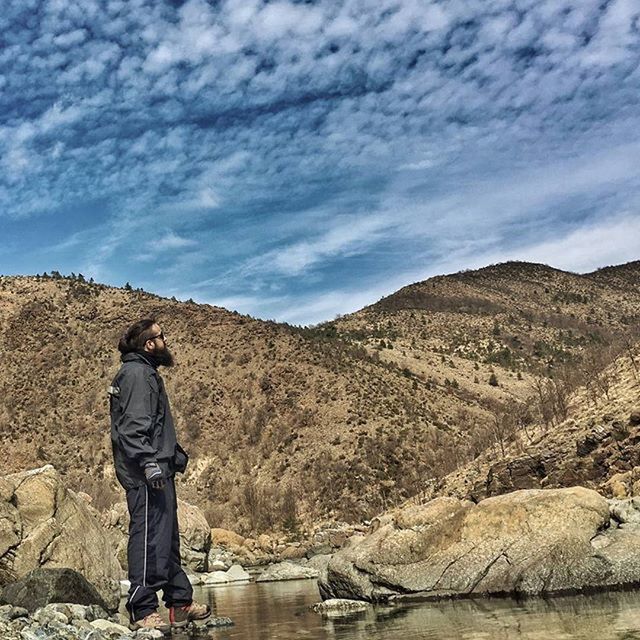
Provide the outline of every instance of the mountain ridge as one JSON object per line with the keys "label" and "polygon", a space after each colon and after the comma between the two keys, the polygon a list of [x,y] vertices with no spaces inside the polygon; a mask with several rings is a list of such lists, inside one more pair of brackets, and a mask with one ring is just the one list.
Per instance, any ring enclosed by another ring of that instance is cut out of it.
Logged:
{"label": "mountain ridge", "polygon": [[[517,414],[531,429],[542,422],[551,392],[567,397],[615,359],[637,335],[640,294],[636,288],[640,263],[623,264],[598,274],[597,281],[542,265],[516,263],[434,278],[407,287],[419,288],[416,299],[430,304],[410,309],[377,304],[315,327],[297,327],[253,318],[212,306],[172,300],[144,292],[99,285],[77,277],[0,276],[0,356],[4,364],[0,382],[0,424],[7,452],[5,465],[11,472],[52,461],[75,487],[90,492],[98,506],[107,506],[119,497],[111,466],[105,389],[118,366],[117,338],[130,322],[145,315],[158,316],[179,364],[165,375],[180,434],[193,457],[190,469],[179,485],[184,496],[204,509],[212,524],[246,532],[306,526],[326,520],[361,520],[424,491],[424,487],[471,462],[490,446],[509,446],[511,427],[496,429],[496,422]],[[620,273],[631,285],[620,290]]]}

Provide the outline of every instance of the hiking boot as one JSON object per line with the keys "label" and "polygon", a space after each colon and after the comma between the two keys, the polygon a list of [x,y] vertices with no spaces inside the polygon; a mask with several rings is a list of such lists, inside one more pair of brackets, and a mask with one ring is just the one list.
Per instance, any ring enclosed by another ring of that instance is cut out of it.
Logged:
{"label": "hiking boot", "polygon": [[169,612],[169,618],[172,627],[181,627],[186,626],[189,622],[197,620],[202,620],[207,618],[211,615],[211,611],[209,605],[198,603],[194,601],[190,605],[186,605],[181,607],[170,607]]}
{"label": "hiking boot", "polygon": [[133,622],[130,626],[131,630],[150,630],[155,629],[162,632],[164,634],[169,634],[171,630],[171,625],[164,621],[158,612],[152,612],[143,618]]}

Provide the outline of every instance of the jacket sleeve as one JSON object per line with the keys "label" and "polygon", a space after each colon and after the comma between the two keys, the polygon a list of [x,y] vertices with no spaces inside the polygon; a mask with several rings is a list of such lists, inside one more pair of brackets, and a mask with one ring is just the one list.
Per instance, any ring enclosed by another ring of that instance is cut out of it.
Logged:
{"label": "jacket sleeve", "polygon": [[153,388],[151,381],[146,375],[142,367],[135,367],[126,371],[118,382],[121,413],[118,429],[119,443],[125,455],[134,460],[143,468],[146,463],[156,461],[157,452],[152,443],[153,429],[153,407],[157,406],[158,390]]}

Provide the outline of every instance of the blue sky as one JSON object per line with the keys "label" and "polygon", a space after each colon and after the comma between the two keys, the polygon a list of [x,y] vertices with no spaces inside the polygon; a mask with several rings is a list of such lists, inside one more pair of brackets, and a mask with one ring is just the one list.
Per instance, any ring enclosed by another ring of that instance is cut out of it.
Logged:
{"label": "blue sky", "polygon": [[132,286],[298,324],[316,323],[367,305],[404,285],[434,275],[511,259],[533,260],[580,272],[640,258],[640,5],[634,0],[335,0],[331,1],[7,0],[0,18],[0,273],[79,272],[109,284]]}

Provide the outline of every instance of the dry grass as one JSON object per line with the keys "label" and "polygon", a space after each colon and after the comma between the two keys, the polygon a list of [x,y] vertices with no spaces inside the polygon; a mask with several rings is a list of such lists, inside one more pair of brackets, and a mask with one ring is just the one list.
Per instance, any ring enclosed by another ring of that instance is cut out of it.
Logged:
{"label": "dry grass", "polygon": [[[406,288],[364,311],[309,330],[261,321],[210,306],[176,302],[142,292],[121,290],[74,280],[25,277],[0,277],[0,427],[5,454],[2,472],[11,472],[52,461],[73,485],[91,493],[101,507],[118,495],[111,464],[106,388],[119,365],[115,345],[121,330],[138,317],[153,315],[162,323],[179,364],[165,376],[182,440],[192,456],[191,468],[181,482],[182,496],[203,507],[214,524],[244,531],[299,527],[302,531],[321,519],[359,521],[404,500],[479,457],[488,447],[495,452],[511,445],[514,430],[545,429],[542,403],[535,400],[536,382],[549,376],[573,389],[590,380],[591,396],[604,393],[594,382],[594,371],[602,371],[625,347],[625,336],[633,336],[640,296],[637,264],[581,277],[537,265],[515,263],[430,280]],[[556,406],[550,422],[560,423]],[[498,386],[488,383],[494,373]]]}

